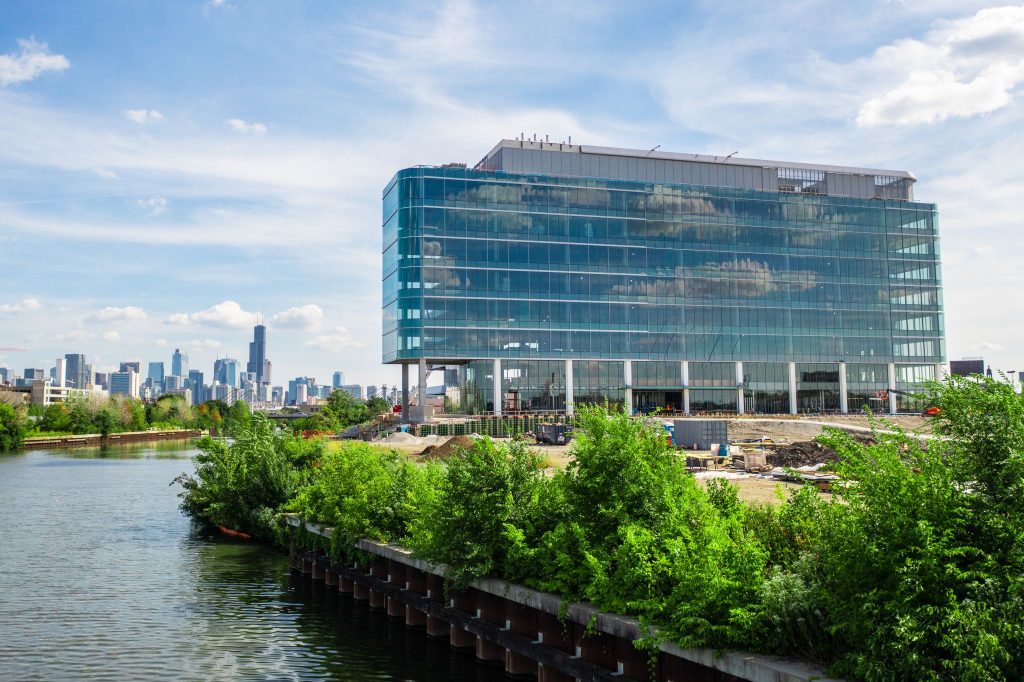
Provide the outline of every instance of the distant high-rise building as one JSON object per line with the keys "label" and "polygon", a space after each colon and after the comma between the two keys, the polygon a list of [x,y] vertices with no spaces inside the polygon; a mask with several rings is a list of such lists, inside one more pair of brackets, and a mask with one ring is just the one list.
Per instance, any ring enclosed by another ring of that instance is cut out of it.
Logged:
{"label": "distant high-rise building", "polygon": [[366,392],[365,396],[367,400],[371,399],[377,396],[378,387],[374,385],[368,385],[366,388]]}
{"label": "distant high-rise building", "polygon": [[29,368],[24,369],[24,378],[31,380],[38,380],[45,379],[45,372],[43,369]]}
{"label": "distant high-rise building", "polygon": [[91,363],[87,363],[85,366],[86,381],[85,388],[88,388],[94,385],[94,376],[93,367]]}
{"label": "distant high-rise building", "polygon": [[87,387],[88,383],[88,368],[87,368],[84,354],[66,354],[64,358],[66,366],[65,371],[65,385],[75,388],[83,389]]}
{"label": "distant high-rise building", "polygon": [[106,389],[108,388],[109,377],[109,373],[96,372],[94,376],[94,385]]}
{"label": "distant high-rise building", "polygon": [[332,388],[341,388],[345,383],[345,377],[344,372],[340,371],[335,371],[332,378]]}
{"label": "distant high-rise building", "polygon": [[139,374],[130,368],[125,371],[114,372],[110,374],[109,386],[111,395],[123,395],[131,397],[139,397]]}
{"label": "distant high-rise building", "polygon": [[212,388],[213,395],[216,400],[222,401],[230,405],[234,402],[234,388],[228,385],[219,383],[215,383]]}
{"label": "distant high-rise building", "polygon": [[192,392],[192,397],[193,405],[198,405],[205,401],[205,396],[204,373],[198,370],[190,370],[188,374],[188,387]]}
{"label": "distant high-rise building", "polygon": [[133,362],[121,362],[120,364],[119,371],[124,372],[130,369],[137,374],[141,376],[141,362],[135,361]]}
{"label": "distant high-rise building", "polygon": [[214,367],[214,381],[223,384],[233,387],[238,387],[240,378],[240,361],[228,357],[216,359]]}
{"label": "distant high-rise building", "polygon": [[172,367],[171,375],[179,377],[184,377],[188,376],[189,370],[189,358],[187,352],[184,352],[176,348],[172,356],[171,369]]}
{"label": "distant high-rise building", "polygon": [[152,388],[153,391],[157,396],[163,392],[164,375],[164,363],[161,361],[157,362],[149,362],[148,367],[147,381]]}
{"label": "distant high-rise building", "polygon": [[61,387],[66,386],[66,360],[62,356],[55,359],[54,377],[52,382],[54,386]]}
{"label": "distant high-rise building", "polygon": [[182,388],[182,379],[179,375],[172,375],[165,376],[164,381],[164,385],[163,389],[164,393],[169,393],[173,391],[176,391]]}
{"label": "distant high-rise building", "polygon": [[255,374],[257,383],[269,383],[269,377],[264,378],[264,374],[266,367],[266,326],[259,324],[254,327],[254,339],[249,345],[249,358],[246,367],[246,371]]}
{"label": "distant high-rise building", "polygon": [[273,386],[271,396],[271,401],[276,405],[283,405],[285,400],[285,391],[283,386]]}
{"label": "distant high-rise building", "polygon": [[360,399],[364,399],[363,389],[362,385],[354,384],[350,385],[344,385],[340,387],[340,389],[350,394],[355,398]]}
{"label": "distant high-rise building", "polygon": [[263,372],[259,380],[259,383],[266,384],[270,384],[272,381],[272,362],[268,359],[264,361],[264,367]]}
{"label": "distant high-rise building", "polygon": [[[308,377],[298,377],[288,382],[288,390],[285,402],[288,404],[293,404],[297,405],[304,404],[310,394],[310,386],[315,385],[315,379]],[[298,387],[303,387],[301,392],[302,398],[300,402],[299,396],[300,392]]]}
{"label": "distant high-rise building", "polygon": [[0,384],[8,384],[8,378],[9,372],[8,368],[4,367],[0,367]]}

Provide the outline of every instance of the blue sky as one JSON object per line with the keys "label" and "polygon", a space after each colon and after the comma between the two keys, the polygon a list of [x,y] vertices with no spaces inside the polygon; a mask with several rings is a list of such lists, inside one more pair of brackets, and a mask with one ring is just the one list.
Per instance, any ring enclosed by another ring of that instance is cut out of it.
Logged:
{"label": "blue sky", "polygon": [[996,367],[1024,369],[1016,341],[1024,332],[1021,199],[1024,187],[1024,7],[970,2],[589,2],[305,3],[238,0],[162,2],[32,2],[0,4],[0,346],[27,347],[28,353],[0,353],[0,367],[50,367],[59,354],[84,351],[101,371],[123,360],[169,360],[174,347],[188,348],[193,366],[209,371],[217,354],[245,359],[254,317],[266,318],[275,384],[301,374],[326,382],[337,368],[357,383],[396,383],[398,371],[380,364],[380,191],[397,168],[423,163],[475,162],[501,138],[534,133],[589,144],[703,153],[912,170],[918,177],[916,198],[940,204],[949,358],[982,355]]}

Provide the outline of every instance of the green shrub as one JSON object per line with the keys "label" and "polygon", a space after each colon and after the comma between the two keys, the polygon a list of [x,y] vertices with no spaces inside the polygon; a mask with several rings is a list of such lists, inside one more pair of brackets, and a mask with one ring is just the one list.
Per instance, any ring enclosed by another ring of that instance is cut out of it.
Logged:
{"label": "green shrub", "polygon": [[[509,554],[510,539],[524,534],[532,535],[542,487],[545,483],[539,456],[519,441],[499,446],[487,437],[477,440],[473,447],[445,462],[435,495],[430,496],[414,523],[410,546],[422,557],[434,562],[448,564],[450,579],[461,586],[473,578],[502,574],[513,568]],[[517,573],[524,568],[518,565],[511,573]]]}
{"label": "green shrub", "polygon": [[183,474],[174,480],[183,487],[181,509],[198,520],[250,533],[265,539],[272,539],[276,528],[275,516],[290,497],[295,486],[295,476],[280,440],[274,434],[272,423],[263,415],[254,415],[249,427],[238,432],[233,443],[207,437],[198,442],[199,453],[195,458],[196,467],[195,476]]}
{"label": "green shrub", "polygon": [[335,527],[334,548],[336,555],[353,556],[355,542],[364,537],[387,542],[404,540],[407,536],[409,524],[431,487],[430,482],[436,478],[435,468],[413,464],[394,451],[384,451],[365,442],[341,442],[340,447],[323,452],[317,467],[313,468],[308,482],[287,507],[305,518]]}
{"label": "green shrub", "polygon": [[25,417],[26,409],[18,408],[4,402],[0,402],[0,453],[20,449],[28,431],[28,424]]}

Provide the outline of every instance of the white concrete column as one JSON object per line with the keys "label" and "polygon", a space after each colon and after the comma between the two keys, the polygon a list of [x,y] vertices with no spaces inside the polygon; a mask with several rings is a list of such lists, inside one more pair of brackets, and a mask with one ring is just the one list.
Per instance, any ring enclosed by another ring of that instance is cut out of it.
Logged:
{"label": "white concrete column", "polygon": [[848,395],[846,369],[846,362],[839,362],[839,380],[840,402],[840,412],[844,414],[848,413]]}
{"label": "white concrete column", "polygon": [[632,389],[631,387],[633,382],[632,377],[632,360],[625,360],[623,364],[624,366],[624,380],[625,390],[624,401],[627,414],[633,414],[633,400]]}
{"label": "white concrete column", "polygon": [[688,361],[681,361],[681,375],[683,388],[683,414],[690,415],[690,397],[689,382]]}
{"label": "white concrete column", "polygon": [[737,413],[742,415],[745,411],[745,406],[743,382],[743,361],[736,361],[735,364],[737,388]]}
{"label": "white concrete column", "polygon": [[[942,381],[946,378],[947,374],[946,367],[944,363],[935,363],[935,381]],[[1020,377],[1022,381],[1024,381],[1024,377]]]}
{"label": "white concrete column", "polygon": [[417,413],[417,422],[422,422],[427,420],[428,407],[427,404],[427,367],[425,358],[421,358],[418,363],[417,392],[418,398],[416,414]]}
{"label": "white concrete column", "polygon": [[501,359],[495,358],[493,361],[493,413],[497,416],[501,416],[502,412],[503,392],[502,394],[502,372]]}
{"label": "white concrete column", "polygon": [[567,415],[574,415],[574,390],[573,363],[572,359],[565,360],[565,383],[566,405],[565,411]]}
{"label": "white concrete column", "polygon": [[896,414],[897,408],[897,396],[893,391],[897,388],[896,383],[896,371],[894,363],[888,363],[888,381],[889,389],[888,394],[889,414]]}
{"label": "white concrete column", "polygon": [[789,386],[789,402],[790,414],[797,414],[797,388],[796,369],[795,362],[788,362]]}
{"label": "white concrete column", "polygon": [[401,396],[402,412],[402,417],[403,421],[409,421],[410,417],[409,412],[409,365],[403,362],[401,366],[402,374]]}

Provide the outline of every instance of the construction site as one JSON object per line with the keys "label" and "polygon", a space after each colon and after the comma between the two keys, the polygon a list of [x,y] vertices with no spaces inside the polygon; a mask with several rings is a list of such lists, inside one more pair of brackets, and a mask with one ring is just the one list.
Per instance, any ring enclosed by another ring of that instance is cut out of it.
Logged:
{"label": "construction site", "polygon": [[[748,501],[777,502],[781,492],[811,482],[827,495],[835,477],[829,472],[837,454],[814,440],[827,428],[839,429],[866,443],[870,443],[873,430],[899,429],[928,438],[933,424],[928,417],[913,415],[870,417],[866,415],[837,415],[802,417],[775,417],[719,415],[695,417],[637,416],[663,428],[666,438],[698,480],[727,479],[738,488],[741,499]],[[418,425],[379,421],[372,429],[346,433],[346,437],[358,437],[421,461],[444,460],[472,447],[476,439],[486,436],[501,442],[517,439],[527,442],[551,471],[563,469],[572,461],[574,417],[563,415],[519,415],[500,418],[443,417]]]}

